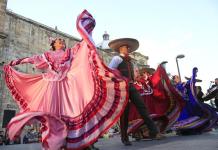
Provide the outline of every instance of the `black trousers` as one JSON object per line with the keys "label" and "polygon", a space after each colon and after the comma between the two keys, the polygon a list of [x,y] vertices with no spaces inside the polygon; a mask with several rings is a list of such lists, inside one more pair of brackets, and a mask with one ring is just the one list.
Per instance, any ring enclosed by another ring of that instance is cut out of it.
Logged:
{"label": "black trousers", "polygon": [[215,98],[215,102],[214,100],[215,104],[217,110],[218,108],[218,99]]}
{"label": "black trousers", "polygon": [[[151,137],[155,137],[158,132],[158,130],[152,119],[151,119],[143,101],[143,99],[140,95],[136,88],[135,88],[133,84],[129,84],[129,97],[130,101],[134,104],[137,110],[141,116],[144,121],[145,125],[147,125],[147,126],[149,130],[149,134]],[[125,112],[121,115],[120,122],[121,133],[121,137],[123,140],[127,140],[128,136],[127,134],[128,124],[129,106],[129,104],[128,103],[124,111]]]}

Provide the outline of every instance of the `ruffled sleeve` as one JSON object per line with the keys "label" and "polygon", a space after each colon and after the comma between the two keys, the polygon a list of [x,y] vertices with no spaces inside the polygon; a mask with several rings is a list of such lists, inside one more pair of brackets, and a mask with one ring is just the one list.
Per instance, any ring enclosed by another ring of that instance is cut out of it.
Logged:
{"label": "ruffled sleeve", "polygon": [[30,59],[30,63],[34,64],[37,69],[44,69],[48,68],[48,65],[44,57],[42,56],[44,55],[36,55],[30,58],[28,59]]}
{"label": "ruffled sleeve", "polygon": [[44,57],[42,56],[44,55],[33,55],[35,56],[23,58],[11,61],[9,64],[11,66],[20,65],[18,64],[23,64],[27,63],[34,64],[36,68],[40,69],[44,69],[48,67],[47,63]]}

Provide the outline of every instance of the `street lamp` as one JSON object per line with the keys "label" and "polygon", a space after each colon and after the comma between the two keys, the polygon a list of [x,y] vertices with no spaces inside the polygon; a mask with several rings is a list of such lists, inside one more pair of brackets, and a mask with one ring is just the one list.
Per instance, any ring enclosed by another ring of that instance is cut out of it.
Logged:
{"label": "street lamp", "polygon": [[176,56],[176,60],[178,72],[178,74],[181,82],[181,77],[179,68],[178,59],[181,59],[185,57],[185,55],[181,54]]}

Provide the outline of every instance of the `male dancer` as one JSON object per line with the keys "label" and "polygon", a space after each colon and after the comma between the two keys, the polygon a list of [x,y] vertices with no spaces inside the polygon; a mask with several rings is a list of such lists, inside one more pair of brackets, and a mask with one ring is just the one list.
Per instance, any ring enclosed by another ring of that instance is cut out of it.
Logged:
{"label": "male dancer", "polygon": [[[119,56],[115,56],[113,57],[111,63],[110,61],[109,67],[113,69],[118,69],[122,75],[128,79],[129,83],[129,98],[134,105],[136,106],[137,110],[142,117],[149,130],[149,134],[150,138],[155,139],[160,139],[164,137],[159,133],[159,132],[156,126],[150,117],[144,104],[142,98],[133,84],[134,82],[134,70],[133,65],[131,62],[131,57],[129,57],[129,53],[133,52],[134,51],[139,47],[139,43],[136,39],[126,38],[121,38],[123,39],[118,39],[114,40],[109,43],[110,48],[116,51],[120,54]],[[128,103],[123,114],[120,119],[121,137],[121,141],[122,141],[124,145],[131,145],[131,143],[129,140],[127,132],[128,126],[128,120],[129,106]]]}

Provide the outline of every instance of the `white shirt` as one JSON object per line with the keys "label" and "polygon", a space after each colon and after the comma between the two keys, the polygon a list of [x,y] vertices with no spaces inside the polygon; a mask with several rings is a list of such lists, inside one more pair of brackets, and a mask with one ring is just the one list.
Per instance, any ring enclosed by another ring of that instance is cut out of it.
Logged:
{"label": "white shirt", "polygon": [[117,68],[119,65],[123,60],[120,56],[121,56],[125,57],[124,56],[124,54],[119,54],[121,55],[119,56],[114,56],[111,61],[108,67],[112,69],[117,69]]}

